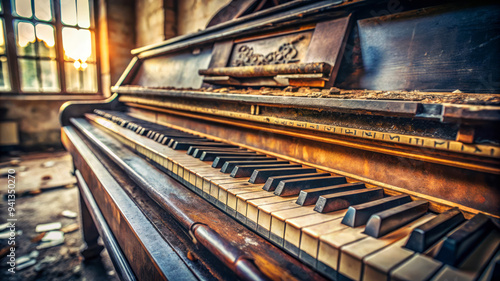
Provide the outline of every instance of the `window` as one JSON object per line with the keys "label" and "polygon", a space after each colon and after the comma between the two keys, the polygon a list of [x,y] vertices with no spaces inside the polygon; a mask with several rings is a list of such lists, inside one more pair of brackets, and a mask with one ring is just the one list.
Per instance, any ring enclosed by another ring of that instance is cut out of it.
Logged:
{"label": "window", "polygon": [[[98,89],[97,80],[97,66],[94,41],[95,31],[92,19],[92,0],[3,0],[0,10],[0,92],[16,92],[28,94],[85,93],[96,93]],[[14,40],[13,44],[8,40]]]}

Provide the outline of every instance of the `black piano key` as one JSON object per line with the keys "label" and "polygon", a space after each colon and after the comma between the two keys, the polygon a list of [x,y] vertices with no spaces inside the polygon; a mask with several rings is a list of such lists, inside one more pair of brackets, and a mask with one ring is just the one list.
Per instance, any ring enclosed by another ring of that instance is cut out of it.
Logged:
{"label": "black piano key", "polygon": [[149,131],[149,129],[147,129],[143,127],[142,126],[141,131],[140,129],[137,133],[142,136],[146,135]]}
{"label": "black piano key", "polygon": [[168,146],[168,147],[172,147],[176,141],[181,142],[214,142],[211,140],[204,139],[197,137],[177,136],[168,135],[164,135],[164,137],[161,143]]}
{"label": "black piano key", "polygon": [[436,242],[443,237],[450,231],[464,221],[465,219],[463,215],[458,208],[453,208],[440,214],[435,218],[428,222],[414,229],[411,234],[405,246],[407,248],[416,252],[422,253],[423,252]]}
{"label": "black piano key", "polygon": [[191,134],[175,133],[163,132],[162,134],[169,138],[170,139],[190,140],[204,139],[206,138],[200,138],[199,136],[189,135]]}
{"label": "black piano key", "polygon": [[154,139],[152,140],[157,141],[160,136],[162,136],[162,134],[158,132],[154,131],[156,132],[151,133],[150,135],[150,139]]}
{"label": "black piano key", "polygon": [[349,206],[363,203],[379,199],[383,197],[383,190],[379,188],[372,188],[368,189],[362,189],[343,192],[332,194],[323,195],[319,197],[315,206],[314,210],[321,213],[325,213],[339,210],[348,208]]}
{"label": "black piano key", "polygon": [[312,205],[316,204],[319,197],[323,195],[337,193],[365,188],[365,185],[362,183],[348,183],[334,186],[330,186],[303,190],[300,191],[299,196],[296,203],[303,206]]}
{"label": "black piano key", "polygon": [[274,193],[275,195],[282,196],[291,196],[298,195],[302,189],[307,189],[342,184],[346,183],[345,177],[333,176],[328,176],[324,177],[310,178],[294,179],[282,180],[278,185]]}
{"label": "black piano key", "polygon": [[148,131],[149,133],[149,130],[141,126],[140,126],[135,130],[135,134],[136,133],[140,135],[145,135]]}
{"label": "black piano key", "polygon": [[375,238],[381,237],[409,223],[425,214],[428,210],[429,201],[421,200],[417,200],[384,211],[373,214],[367,222],[364,233]]}
{"label": "black piano key", "polygon": [[454,266],[463,259],[464,255],[482,239],[493,226],[493,224],[489,217],[481,213],[476,215],[457,229],[445,239],[435,258],[436,259],[446,264]]}
{"label": "black piano key", "polygon": [[280,182],[280,181],[284,180],[293,179],[303,178],[320,177],[329,176],[332,174],[326,173],[313,173],[309,174],[301,174],[291,175],[277,176],[268,178],[264,185],[263,190],[268,191],[274,191]]}
{"label": "black piano key", "polygon": [[313,168],[273,168],[271,169],[263,169],[255,170],[252,174],[249,181],[251,183],[265,183],[269,177],[284,175],[301,174],[314,173],[318,172]]}
{"label": "black piano key", "polygon": [[240,161],[261,160],[276,160],[277,158],[272,157],[268,157],[265,155],[255,155],[250,157],[246,156],[219,156],[215,158],[212,164],[213,169],[214,168],[220,168],[228,161]]}
{"label": "black piano key", "polygon": [[225,173],[231,173],[236,166],[257,165],[272,165],[270,164],[277,165],[290,164],[289,161],[279,160],[271,160],[264,159],[260,160],[256,160],[238,161],[226,161],[222,167],[220,171],[220,172]]}
{"label": "black piano key", "polygon": [[366,224],[371,215],[412,201],[409,195],[399,195],[397,196],[392,196],[369,202],[357,205],[351,206],[348,208],[347,212],[342,221],[342,223],[351,227],[357,227]]}
{"label": "black piano key", "polygon": [[175,150],[187,150],[190,146],[194,146],[196,145],[201,146],[205,145],[208,146],[213,141],[205,139],[195,139],[187,140],[171,139],[168,146]]}
{"label": "black piano key", "polygon": [[164,136],[163,134],[159,133],[157,133],[152,139],[156,142],[160,142],[160,141]]}
{"label": "black piano key", "polygon": [[196,149],[211,149],[230,148],[240,148],[237,146],[221,143],[215,143],[212,145],[207,147],[205,146],[192,146],[188,149],[187,154],[192,156]]}
{"label": "black piano key", "polygon": [[170,140],[172,139],[167,138],[169,137],[164,135],[160,142],[161,144],[169,146]]}
{"label": "black piano key", "polygon": [[256,152],[203,152],[203,153],[200,158],[201,161],[211,161],[215,160],[216,157],[221,156],[248,156],[257,155]]}
{"label": "black piano key", "polygon": [[166,133],[159,133],[157,139],[154,140],[167,146],[172,139],[178,139],[187,140],[200,139],[191,135],[192,136],[188,136]]}
{"label": "black piano key", "polygon": [[219,148],[203,149],[197,148],[199,149],[195,149],[193,154],[191,155],[195,158],[201,158],[201,157],[205,152],[208,153],[218,153],[222,152],[223,153],[228,152],[239,153],[237,152],[248,153],[254,153],[252,152],[244,149],[238,148]]}
{"label": "black piano key", "polygon": [[[212,140],[211,140],[204,138],[196,137],[178,136],[164,135],[168,138],[168,143],[166,144],[170,147],[171,147],[177,142],[187,143],[192,142],[194,147],[194,145],[206,145],[207,142],[212,143],[216,143]],[[189,147],[189,145],[186,149],[186,151]]]}
{"label": "black piano key", "polygon": [[149,135],[145,135],[148,137],[152,139],[153,139],[163,133],[165,133],[160,130],[158,130],[150,129],[150,133],[147,134]]}
{"label": "black piano key", "polygon": [[258,169],[285,168],[299,168],[303,166],[299,164],[274,164],[270,165],[262,164],[260,165],[239,165],[235,166],[233,170],[231,172],[230,176],[236,178],[246,177],[250,177],[254,171]]}

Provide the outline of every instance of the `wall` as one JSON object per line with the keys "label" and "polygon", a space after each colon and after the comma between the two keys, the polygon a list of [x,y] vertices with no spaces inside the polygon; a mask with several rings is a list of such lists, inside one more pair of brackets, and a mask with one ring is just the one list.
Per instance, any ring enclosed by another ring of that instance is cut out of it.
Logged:
{"label": "wall", "polygon": [[11,100],[1,100],[0,111],[1,113],[0,120],[10,120],[18,122],[20,142],[23,148],[60,147],[60,127],[58,119],[58,114],[60,106],[65,102],[63,101],[37,100],[30,101],[28,100]]}
{"label": "wall", "polygon": [[135,47],[136,38],[135,29],[136,24],[135,17],[135,0],[100,0],[99,7],[99,15],[98,19],[99,29],[99,40],[101,60],[101,73],[103,93],[108,97],[110,93],[110,87],[116,83],[132,58],[130,51]]}
{"label": "wall", "polygon": [[175,5],[176,1],[172,0],[137,0],[135,4],[136,9],[136,32],[137,36],[136,41],[136,46],[139,47],[160,42],[176,35],[176,29],[175,25],[176,21],[175,12]]}
{"label": "wall", "polygon": [[199,30],[203,30],[210,20],[220,9],[228,4],[232,0],[187,0],[183,1],[178,1],[178,26],[177,30],[179,35],[197,32]]}
{"label": "wall", "polygon": [[140,47],[161,42],[167,39],[180,35],[196,32],[203,29],[214,15],[223,7],[228,4],[232,0],[136,0],[136,32],[137,36],[136,43],[136,47]]}

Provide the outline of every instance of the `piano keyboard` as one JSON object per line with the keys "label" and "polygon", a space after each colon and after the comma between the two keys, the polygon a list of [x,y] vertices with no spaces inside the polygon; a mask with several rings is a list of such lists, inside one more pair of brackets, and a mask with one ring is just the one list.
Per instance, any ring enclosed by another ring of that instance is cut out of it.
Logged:
{"label": "piano keyboard", "polygon": [[106,119],[92,115],[88,116],[125,144],[158,164],[162,169],[192,190],[225,212],[289,253],[333,280],[345,279],[362,280],[500,280],[500,233],[496,221],[482,214],[476,215],[467,221],[456,207],[438,215],[428,211],[428,201],[420,200],[412,201],[408,195],[385,196],[381,188],[367,188],[363,182],[352,182],[344,177],[318,171],[314,168],[272,157],[225,143],[211,140],[168,127],[135,118],[120,112],[95,110],[96,114]]}

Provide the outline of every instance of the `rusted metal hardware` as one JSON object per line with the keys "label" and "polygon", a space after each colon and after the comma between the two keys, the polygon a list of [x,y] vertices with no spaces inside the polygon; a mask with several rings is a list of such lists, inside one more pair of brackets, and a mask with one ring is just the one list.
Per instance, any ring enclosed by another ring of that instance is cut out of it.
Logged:
{"label": "rusted metal hardware", "polygon": [[200,75],[215,76],[228,76],[238,78],[265,77],[271,77],[284,74],[310,74],[321,73],[328,74],[332,68],[329,64],[322,62],[317,62],[315,63],[285,64],[269,65],[248,66],[238,67],[230,67],[214,68],[202,70],[198,70]]}
{"label": "rusted metal hardware", "polygon": [[208,249],[220,259],[242,278],[246,280],[269,280],[255,265],[252,258],[246,255],[240,250],[231,245],[228,241],[224,239],[206,224],[200,223],[195,223],[191,226],[190,231],[198,243],[204,246]]}

